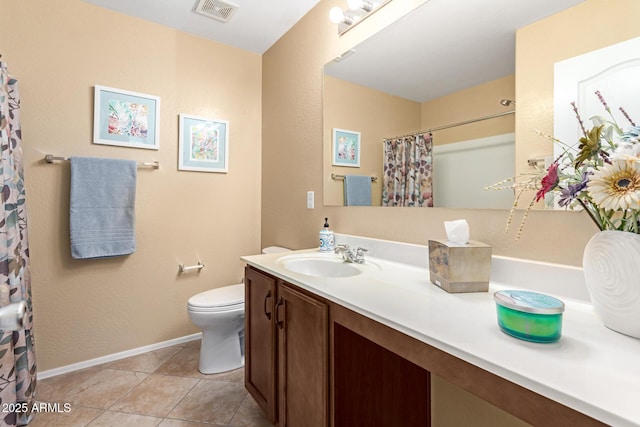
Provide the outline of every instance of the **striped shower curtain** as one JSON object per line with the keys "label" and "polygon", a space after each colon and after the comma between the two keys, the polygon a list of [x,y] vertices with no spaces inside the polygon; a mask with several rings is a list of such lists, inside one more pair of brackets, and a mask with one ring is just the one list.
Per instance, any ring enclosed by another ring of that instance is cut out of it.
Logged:
{"label": "striped shower curtain", "polygon": [[383,169],[383,183],[382,206],[433,207],[432,164],[432,134],[419,134],[393,139],[384,140]]}
{"label": "striped shower curtain", "polygon": [[2,210],[0,217],[0,306],[5,306],[12,302],[27,301],[28,313],[25,329],[18,331],[0,330],[0,410],[0,426],[26,425],[31,420],[36,381],[35,353],[32,332],[32,305],[29,266],[29,253],[27,237],[27,222],[23,173],[23,159],[20,123],[20,103],[17,82],[8,72],[6,63],[0,61],[0,144],[1,148],[0,173],[2,180],[1,194]]}

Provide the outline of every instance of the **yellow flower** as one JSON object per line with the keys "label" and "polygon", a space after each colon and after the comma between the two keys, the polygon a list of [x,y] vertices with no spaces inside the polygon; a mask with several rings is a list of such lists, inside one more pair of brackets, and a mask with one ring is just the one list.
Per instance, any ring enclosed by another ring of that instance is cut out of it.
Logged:
{"label": "yellow flower", "polygon": [[606,210],[613,210],[640,209],[640,162],[621,159],[617,159],[593,172],[587,185],[588,194],[592,199],[594,204]]}

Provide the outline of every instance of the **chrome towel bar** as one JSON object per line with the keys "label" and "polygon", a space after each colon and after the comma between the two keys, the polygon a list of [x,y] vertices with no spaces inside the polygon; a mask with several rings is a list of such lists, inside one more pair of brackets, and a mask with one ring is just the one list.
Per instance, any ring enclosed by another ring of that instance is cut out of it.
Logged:
{"label": "chrome towel bar", "polygon": [[[46,154],[44,158],[44,160],[48,163],[52,163],[55,161],[68,161],[71,159],[68,157],[63,157],[55,156],[51,154]],[[159,161],[155,161],[153,162],[138,162],[138,167],[151,167],[154,169],[159,169],[160,165],[159,166]]]}
{"label": "chrome towel bar", "polygon": [[[332,172],[331,177],[333,180],[340,179],[344,179],[346,175],[342,175],[333,173]],[[371,176],[371,182],[376,182],[378,178],[375,176]]]}

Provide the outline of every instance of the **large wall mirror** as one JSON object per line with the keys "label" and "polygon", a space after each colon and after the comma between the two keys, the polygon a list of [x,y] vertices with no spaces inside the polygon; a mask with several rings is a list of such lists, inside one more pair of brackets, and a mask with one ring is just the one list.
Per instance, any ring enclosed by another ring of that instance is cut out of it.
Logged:
{"label": "large wall mirror", "polygon": [[[495,192],[485,191],[485,186],[514,175],[515,125],[515,30],[576,5],[585,0],[519,0],[517,6],[510,0],[489,0],[465,2],[464,8],[455,2],[444,0],[431,0],[324,66],[323,124],[324,130],[324,205],[329,206],[345,206],[345,175],[372,177],[370,205],[379,207],[382,202],[383,172],[383,141],[432,129],[431,173],[433,206],[456,208],[510,208],[513,202],[513,193],[509,191]],[[339,157],[357,156],[357,166]]]}

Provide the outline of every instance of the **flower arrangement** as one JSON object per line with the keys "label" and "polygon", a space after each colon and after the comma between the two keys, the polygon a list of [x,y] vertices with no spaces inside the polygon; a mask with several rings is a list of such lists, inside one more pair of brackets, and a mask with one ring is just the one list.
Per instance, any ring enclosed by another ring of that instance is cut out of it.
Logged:
{"label": "flower arrangement", "polygon": [[584,209],[600,230],[617,230],[640,234],[640,127],[635,124],[623,108],[619,108],[625,118],[630,123],[630,127],[624,131],[617,123],[609,106],[600,92],[595,93],[608,114],[608,118],[600,116],[590,118],[593,124],[591,129],[586,128],[575,104],[571,103],[583,135],[575,145],[568,145],[553,137],[542,135],[563,146],[563,151],[551,164],[547,169],[535,174],[522,176],[520,180],[511,178],[488,187],[486,189],[516,189],[516,196],[507,223],[508,230],[521,196],[528,190],[535,190],[535,195],[526,209],[517,234],[516,239],[520,237],[527,216],[534,203],[544,199],[547,194],[555,194],[558,205],[569,209],[580,208]]}

